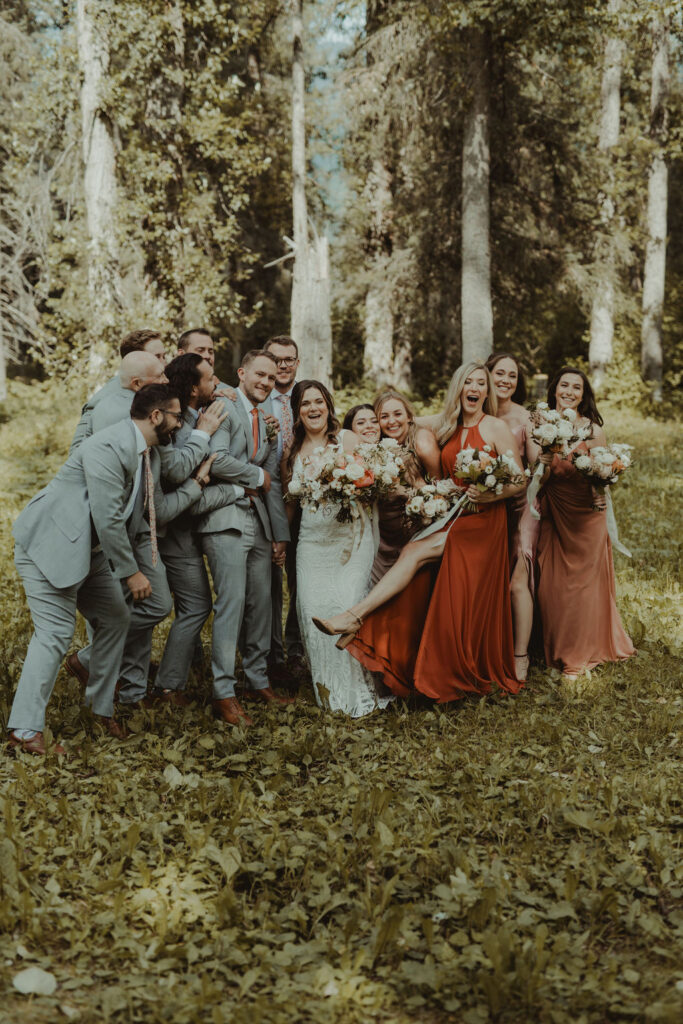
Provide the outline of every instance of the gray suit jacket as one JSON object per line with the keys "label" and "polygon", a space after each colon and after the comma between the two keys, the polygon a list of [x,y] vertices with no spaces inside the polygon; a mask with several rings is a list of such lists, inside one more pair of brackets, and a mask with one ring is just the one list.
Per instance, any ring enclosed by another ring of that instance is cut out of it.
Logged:
{"label": "gray suit jacket", "polygon": [[[159,547],[163,557],[170,556],[180,557],[197,553],[193,539],[193,532],[196,522],[195,515],[201,515],[232,503],[236,500],[237,492],[232,484],[215,482],[204,488],[201,495],[190,507],[169,523],[162,536]],[[173,490],[179,481],[174,477],[181,476],[182,459],[199,463],[192,453],[198,442],[198,436],[192,434],[195,427],[195,421],[190,412],[186,410],[183,422],[173,442],[173,446],[164,446],[159,448],[161,459],[162,487],[166,493]],[[174,466],[172,458],[174,452],[176,457]],[[190,466],[188,472],[191,472],[194,466]]]}
{"label": "gray suit jacket", "polygon": [[[114,575],[123,579],[139,571],[131,541],[144,528],[149,529],[144,516],[144,474],[130,515],[126,521],[124,515],[134,484],[138,467],[137,437],[132,420],[128,419],[107,428],[83,442],[69,457],[52,481],[31,500],[14,523],[13,536],[55,588],[65,588],[82,582],[89,574],[93,546],[100,543]],[[160,485],[160,460],[157,447],[151,449],[151,465],[155,488],[155,504],[158,525],[162,526],[198,498],[199,488],[195,481],[188,481],[171,494],[164,495]]]}
{"label": "gray suit jacket", "polygon": [[[265,422],[263,418],[263,406],[259,407],[259,447],[252,459],[253,446],[252,425],[240,398],[235,402],[223,400],[229,415],[211,439],[210,453],[217,452],[217,457],[211,468],[211,476],[218,481],[238,484],[244,487],[257,488],[260,475],[257,468],[261,467],[271,475],[271,490],[263,497],[257,496],[253,500],[267,538],[272,541],[289,541],[289,531],[282,493],[276,442],[267,440]],[[196,527],[197,533],[210,533],[232,530],[242,533],[244,521],[244,511],[248,505],[248,498],[244,497],[231,505],[219,508],[202,516]]]}
{"label": "gray suit jacket", "polygon": [[120,378],[116,375],[108,381],[88,399],[82,408],[81,417],[75,431],[69,452],[69,455],[73,453],[85,439],[92,435],[93,431],[92,419],[94,411],[101,401],[117,395],[125,390],[121,387]]}

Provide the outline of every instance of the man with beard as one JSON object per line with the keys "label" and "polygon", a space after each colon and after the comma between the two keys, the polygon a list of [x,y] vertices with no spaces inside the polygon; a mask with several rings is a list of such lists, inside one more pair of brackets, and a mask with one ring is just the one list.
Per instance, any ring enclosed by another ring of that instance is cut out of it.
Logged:
{"label": "man with beard", "polygon": [[[159,543],[159,548],[166,570],[168,582],[174,598],[175,616],[149,699],[186,707],[190,700],[183,694],[196,646],[199,642],[202,628],[212,609],[212,595],[201,549],[194,531],[194,516],[227,506],[246,493],[243,488],[229,483],[214,482],[205,488],[200,499],[169,525]],[[171,385],[178,393],[184,413],[183,422],[174,440],[174,446],[181,450],[190,441],[200,416],[200,409],[212,402],[217,383],[211,364],[194,353],[184,353],[173,360],[166,369]]]}
{"label": "man with beard", "polygon": [[[93,628],[92,667],[84,697],[105,731],[121,739],[126,733],[113,716],[114,691],[131,615],[131,602],[143,602],[153,594],[153,587],[132,545],[145,515],[149,523],[151,564],[156,565],[156,527],[178,514],[201,494],[202,485],[191,479],[171,494],[165,496],[158,485],[160,468],[157,447],[171,436],[181,417],[179,399],[167,385],[149,385],[134,395],[130,418],[107,428],[83,442],[69,458],[53,480],[31,500],[14,525],[16,565],[23,582],[34,628],[9,718],[9,745],[38,755],[47,753],[43,733],[46,708],[63,658],[71,641],[78,608]],[[208,479],[205,463],[198,474]],[[169,594],[164,614],[171,610]],[[63,748],[55,745],[53,752],[64,753]]]}
{"label": "man with beard", "polygon": [[217,456],[211,468],[211,478],[245,487],[246,494],[229,506],[217,509],[201,517],[197,527],[202,549],[208,559],[216,595],[212,645],[214,714],[230,724],[252,724],[235,695],[235,656],[239,637],[243,626],[242,663],[247,685],[246,697],[271,705],[286,704],[290,700],[275,694],[269,685],[266,668],[271,627],[270,568],[273,560],[283,564],[289,532],[280,483],[275,432],[270,438],[260,405],[267,399],[275,383],[278,364],[270,353],[254,350],[245,355],[238,373],[240,381],[236,401],[230,405],[230,414],[211,440],[211,452]]}
{"label": "man with beard", "polygon": [[[119,681],[119,701],[124,704],[135,704],[146,696],[153,630],[156,623],[162,621],[170,611],[171,599],[163,562],[152,565],[148,523],[143,519],[140,524],[140,534],[132,539],[136,558],[151,581],[153,594],[134,608],[121,664],[121,677]],[[156,374],[167,383],[167,376],[158,359],[143,351],[134,351],[124,356],[119,374],[120,386],[103,397],[91,412],[91,428],[94,434],[119,421],[130,418],[130,409],[136,393],[148,385],[141,382]],[[221,403],[216,403],[204,411],[195,424],[181,449],[174,448],[168,435],[158,449],[161,476],[172,485],[183,484],[208,453],[210,438],[225,416]],[[64,666],[84,687],[88,685],[92,649],[90,644],[67,658]],[[88,629],[88,640],[92,639]]]}

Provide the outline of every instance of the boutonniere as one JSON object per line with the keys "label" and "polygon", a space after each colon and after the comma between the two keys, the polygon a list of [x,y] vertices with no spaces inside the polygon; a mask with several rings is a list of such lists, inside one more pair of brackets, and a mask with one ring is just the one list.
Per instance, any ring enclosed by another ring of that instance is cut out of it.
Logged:
{"label": "boutonniere", "polygon": [[266,428],[266,439],[269,443],[276,439],[280,429],[278,421],[273,417],[268,417],[265,422]]}

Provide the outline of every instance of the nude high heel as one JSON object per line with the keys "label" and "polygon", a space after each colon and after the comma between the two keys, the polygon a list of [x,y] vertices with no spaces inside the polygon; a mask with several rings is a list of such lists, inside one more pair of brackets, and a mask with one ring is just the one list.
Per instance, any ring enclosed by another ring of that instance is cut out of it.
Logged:
{"label": "nude high heel", "polygon": [[339,628],[334,627],[329,620],[313,617],[312,622],[321,632],[332,636],[341,634],[335,646],[340,650],[344,650],[350,643],[358,630],[362,625],[363,619],[349,611],[345,614],[354,621],[351,629],[346,626]]}

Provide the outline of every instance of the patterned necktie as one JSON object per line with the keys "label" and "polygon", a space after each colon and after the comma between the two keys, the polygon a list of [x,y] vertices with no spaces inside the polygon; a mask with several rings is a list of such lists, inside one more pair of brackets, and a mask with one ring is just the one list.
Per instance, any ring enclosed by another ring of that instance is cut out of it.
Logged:
{"label": "patterned necktie", "polygon": [[149,447],[143,452],[145,480],[145,495],[144,506],[148,512],[152,553],[152,565],[156,567],[158,559],[158,551],[156,521],[156,514],[154,502],[154,484],[151,467],[150,452]]}
{"label": "patterned necktie", "polygon": [[281,398],[281,433],[283,450],[286,450],[291,444],[293,437],[293,421],[289,395],[283,394]]}
{"label": "patterned necktie", "polygon": [[252,422],[253,448],[252,458],[256,455],[259,445],[259,434],[258,411],[255,407],[251,409]]}

